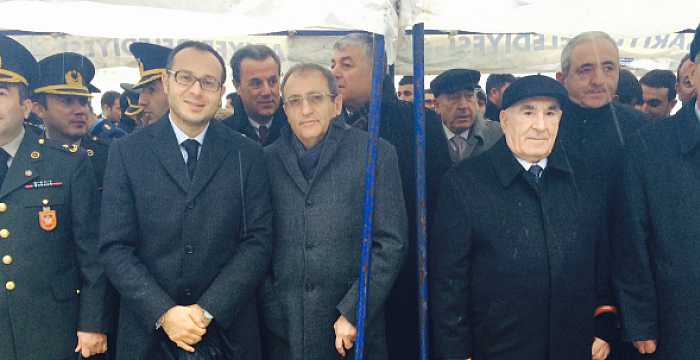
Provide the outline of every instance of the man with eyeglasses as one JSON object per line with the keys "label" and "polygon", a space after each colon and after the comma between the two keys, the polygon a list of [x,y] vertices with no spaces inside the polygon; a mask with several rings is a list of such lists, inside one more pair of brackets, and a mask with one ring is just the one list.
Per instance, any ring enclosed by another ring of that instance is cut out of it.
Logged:
{"label": "man with eyeglasses", "polygon": [[[265,317],[269,335],[268,344],[270,359],[324,359],[351,358],[355,341],[360,249],[358,240],[362,238],[365,176],[368,136],[367,132],[353,128],[339,118],[343,101],[333,74],[327,69],[315,64],[299,64],[289,69],[282,83],[285,110],[290,127],[283,129],[280,139],[264,150],[271,181],[276,235],[272,270],[265,288]],[[407,221],[402,193],[397,154],[393,146],[381,139],[377,143],[376,183],[374,191],[373,244],[371,251],[372,267],[368,291],[365,344],[368,357],[387,359],[384,311],[386,300],[402,264],[407,248]]]}
{"label": "man with eyeglasses", "polygon": [[163,117],[169,109],[168,98],[164,91],[161,80],[165,73],[165,67],[168,56],[172,49],[159,45],[147,43],[138,42],[130,44],[129,49],[136,59],[139,67],[140,80],[131,88],[139,93],[138,105],[143,108],[141,119],[143,126],[147,126],[157,121]]}
{"label": "man with eyeglasses", "polygon": [[[182,351],[193,352],[216,348],[233,358],[257,359],[261,358],[255,293],[265,274],[271,253],[272,210],[270,204],[268,179],[261,148],[228,127],[212,120],[219,108],[225,88],[222,84],[226,73],[224,60],[210,45],[190,40],[177,46],[168,57],[167,70],[159,81],[168,97],[169,113],[157,122],[113,144],[108,163],[102,212],[112,214],[102,220],[100,254],[108,276],[121,295],[117,359],[160,359],[166,353]],[[222,347],[222,337],[227,338],[232,347]]]}
{"label": "man with eyeglasses", "polygon": [[432,81],[430,85],[431,89],[436,96],[436,104],[435,109],[442,119],[443,128],[449,144],[451,160],[455,163],[472,156],[476,156],[487,150],[501,138],[502,134],[500,125],[496,122],[484,118],[478,107],[477,91],[479,91],[478,84],[480,77],[480,72],[468,69],[451,69],[442,73]]}

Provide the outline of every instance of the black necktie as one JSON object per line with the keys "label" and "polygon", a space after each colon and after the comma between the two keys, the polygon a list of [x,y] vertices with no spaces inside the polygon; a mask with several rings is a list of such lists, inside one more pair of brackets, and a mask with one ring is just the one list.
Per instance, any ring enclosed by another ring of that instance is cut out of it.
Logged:
{"label": "black necktie", "polygon": [[7,174],[8,170],[8,168],[7,163],[10,158],[10,156],[4,149],[0,148],[0,187],[1,187]]}
{"label": "black necktie", "polygon": [[191,179],[193,179],[197,163],[198,149],[200,145],[198,141],[191,139],[183,141],[182,145],[185,149],[187,153],[187,163],[186,161],[189,177]]}
{"label": "black necktie", "polygon": [[534,178],[537,183],[540,183],[542,174],[544,170],[541,166],[540,166],[536,164],[530,167],[528,171]]}
{"label": "black necktie", "polygon": [[267,126],[261,125],[258,129],[258,135],[260,140],[260,144],[263,145],[264,145],[267,143],[267,139],[269,134],[269,130]]}

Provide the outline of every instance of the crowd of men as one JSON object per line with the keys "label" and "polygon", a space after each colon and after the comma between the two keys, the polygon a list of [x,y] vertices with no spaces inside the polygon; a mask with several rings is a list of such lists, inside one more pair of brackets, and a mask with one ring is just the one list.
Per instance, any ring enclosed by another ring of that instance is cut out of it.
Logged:
{"label": "crowd of men", "polygon": [[[357,335],[360,247],[365,221],[363,217],[373,50],[373,36],[354,32],[334,44],[330,68],[310,63],[297,64],[282,74],[279,56],[265,45],[249,45],[237,50],[228,63],[208,44],[189,40],[172,49],[149,43],[133,43],[129,48],[139,65],[139,80],[103,94],[99,119],[90,107],[95,69],[90,59],[75,53],[58,53],[39,61],[15,39],[0,35],[0,284],[0,358],[4,360],[46,360],[82,358],[131,359],[354,359]],[[426,90],[426,204],[416,203],[416,136],[413,124],[414,87],[410,76],[402,79],[396,92],[389,77],[384,82],[373,194],[372,241],[364,342],[366,359],[418,359],[419,342],[416,208],[428,207],[430,358],[447,360],[596,359],[700,359],[700,260],[700,105],[700,26],[689,51],[676,72],[654,69],[639,80],[621,67],[617,43],[604,32],[586,32],[573,37],[563,49],[557,77],[491,74],[481,90],[479,70],[450,69],[437,76]],[[226,72],[231,71],[235,93],[226,94]],[[672,117],[677,95],[683,106]]]}

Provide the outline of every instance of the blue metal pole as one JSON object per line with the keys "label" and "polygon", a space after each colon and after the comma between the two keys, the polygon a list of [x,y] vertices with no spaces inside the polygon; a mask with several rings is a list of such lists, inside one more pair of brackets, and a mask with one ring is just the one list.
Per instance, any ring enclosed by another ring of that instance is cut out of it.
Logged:
{"label": "blue metal pole", "polygon": [[428,360],[429,349],[428,320],[428,307],[427,228],[426,189],[425,130],[424,85],[424,23],[414,25],[412,33],[413,43],[413,60],[414,110],[416,141],[416,165],[417,241],[417,254],[418,300],[420,360]]}
{"label": "blue metal pole", "polygon": [[380,35],[374,35],[374,57],[372,75],[372,82],[368,126],[369,138],[367,148],[367,157],[365,183],[364,219],[361,249],[356,330],[357,328],[357,333],[355,345],[355,360],[364,360],[366,310],[368,295],[368,288],[371,271],[371,256],[374,202],[374,193],[376,170],[376,161],[377,155],[376,150],[380,121],[382,93],[382,86],[384,75],[384,60],[385,56],[384,45],[384,37]]}

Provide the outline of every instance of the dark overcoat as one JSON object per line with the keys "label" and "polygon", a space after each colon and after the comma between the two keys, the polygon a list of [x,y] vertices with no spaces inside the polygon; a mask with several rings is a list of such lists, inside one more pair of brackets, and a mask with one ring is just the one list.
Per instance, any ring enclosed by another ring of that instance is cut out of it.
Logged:
{"label": "dark overcoat", "polygon": [[642,130],[633,138],[628,147],[624,175],[624,213],[618,220],[618,242],[616,248],[617,264],[614,278],[621,309],[624,339],[628,341],[658,339],[656,360],[683,360],[700,358],[698,331],[700,327],[700,251],[698,244],[700,237],[700,121],[695,112],[695,104],[690,104],[672,117],[658,122]]}
{"label": "dark overcoat", "polygon": [[[0,190],[0,253],[3,257],[0,266],[0,357],[4,360],[36,360],[73,358],[77,339],[76,331],[105,332],[109,326],[104,305],[105,299],[106,279],[97,258],[98,242],[97,223],[92,220],[98,210],[95,179],[87,154],[76,149],[72,152],[49,140],[42,139],[38,133],[26,128],[24,137]],[[46,230],[40,226],[39,214],[44,208],[44,199],[48,204],[49,211],[55,211],[55,228]],[[53,181],[53,186],[38,185],[43,181]]]}
{"label": "dark overcoat", "polygon": [[[368,134],[336,119],[329,129],[314,177],[308,183],[300,169],[295,151],[291,144],[293,133],[287,128],[276,142],[264,150],[272,186],[272,196],[275,213],[275,236],[272,272],[272,291],[267,292],[265,310],[270,329],[280,340],[271,347],[271,359],[319,360],[340,359],[335,349],[334,323],[341,314],[356,325],[360,252],[362,235],[367,146]],[[403,261],[407,246],[407,232],[406,217],[397,157],[393,146],[380,139],[377,145],[376,181],[374,194],[373,241],[371,252],[371,272],[367,312],[366,341],[367,359],[386,359],[384,310],[387,297]]]}
{"label": "dark overcoat", "polygon": [[539,186],[516,160],[503,139],[483,155],[462,161],[444,176],[430,243],[430,307],[432,330],[432,351],[435,359],[465,359],[469,355],[478,360],[565,359],[590,360],[593,335],[593,320],[592,311],[595,298],[594,266],[596,247],[589,234],[580,224],[580,201],[571,167],[562,148],[557,146],[549,158]]}
{"label": "dark overcoat", "polygon": [[254,292],[264,277],[271,253],[272,212],[269,197],[269,185],[261,148],[220,123],[211,122],[204,140],[194,176],[191,181],[171,124],[167,115],[157,123],[111,144],[105,179],[102,208],[106,215],[101,218],[100,256],[108,276],[121,296],[117,354],[119,359],[143,359],[156,338],[156,322],[170,307],[197,303],[214,316],[214,320],[223,328],[238,349],[237,359],[255,359],[260,358],[258,323]]}
{"label": "dark overcoat", "polygon": [[[245,110],[239,95],[235,94],[233,99],[234,109],[234,114],[221,121],[232,129],[244,135],[255,142],[260,143],[260,139],[255,128],[250,124],[248,115]],[[269,129],[267,140],[262,146],[266,146],[273,143],[280,135],[281,129],[288,126],[287,119],[282,106],[280,106],[273,116]]]}

